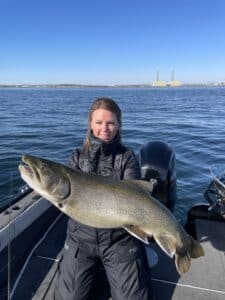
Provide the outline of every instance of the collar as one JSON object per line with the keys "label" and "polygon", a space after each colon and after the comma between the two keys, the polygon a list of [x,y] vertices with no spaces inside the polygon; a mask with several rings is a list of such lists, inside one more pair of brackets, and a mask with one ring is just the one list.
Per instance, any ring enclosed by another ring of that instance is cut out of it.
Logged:
{"label": "collar", "polygon": [[90,136],[90,142],[88,150],[88,156],[90,159],[94,159],[95,158],[100,154],[108,155],[115,152],[116,149],[120,143],[119,137],[117,134],[115,137],[112,141],[108,142],[105,142],[101,140],[96,137],[91,133]]}

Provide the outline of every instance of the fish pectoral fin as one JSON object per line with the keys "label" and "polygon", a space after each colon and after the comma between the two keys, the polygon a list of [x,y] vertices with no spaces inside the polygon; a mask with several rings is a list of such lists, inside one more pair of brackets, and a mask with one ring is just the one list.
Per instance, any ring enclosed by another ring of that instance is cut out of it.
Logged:
{"label": "fish pectoral fin", "polygon": [[139,226],[135,225],[127,225],[129,226],[125,226],[124,229],[130,234],[136,238],[140,240],[146,244],[149,244],[148,237],[147,233],[142,230]]}
{"label": "fish pectoral fin", "polygon": [[156,242],[161,248],[164,252],[172,258],[176,252],[176,242],[175,238],[171,235],[165,234],[161,234],[163,235],[153,235],[154,238]]}

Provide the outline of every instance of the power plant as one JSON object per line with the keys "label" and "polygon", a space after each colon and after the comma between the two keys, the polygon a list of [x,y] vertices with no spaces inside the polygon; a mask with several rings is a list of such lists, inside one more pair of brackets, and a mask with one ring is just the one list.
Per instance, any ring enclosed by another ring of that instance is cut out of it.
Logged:
{"label": "power plant", "polygon": [[155,87],[177,87],[182,85],[182,83],[180,81],[176,80],[175,79],[174,73],[175,74],[174,70],[172,70],[171,75],[171,80],[169,81],[161,81],[159,77],[159,70],[157,70],[156,75],[156,79],[157,80],[153,81],[152,86]]}

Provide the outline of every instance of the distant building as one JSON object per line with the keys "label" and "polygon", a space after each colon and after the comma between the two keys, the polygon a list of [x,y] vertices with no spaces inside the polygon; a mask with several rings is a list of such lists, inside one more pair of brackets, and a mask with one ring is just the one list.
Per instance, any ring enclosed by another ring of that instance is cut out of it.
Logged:
{"label": "distant building", "polygon": [[180,81],[176,80],[175,81],[174,70],[172,70],[171,75],[171,82],[170,80],[167,84],[167,86],[173,87],[177,87],[182,85],[182,83]]}
{"label": "distant building", "polygon": [[182,85],[182,83],[181,82],[177,80],[174,80],[169,82],[168,81],[167,86],[172,87],[177,87]]}
{"label": "distant building", "polygon": [[219,81],[221,82],[217,82],[212,85],[216,86],[225,86],[225,81]]}
{"label": "distant building", "polygon": [[159,71],[158,69],[156,75],[156,79],[157,80],[153,81],[152,86],[157,87],[166,87],[166,82],[165,81],[161,81],[159,78]]}
{"label": "distant building", "polygon": [[171,80],[167,82],[165,81],[161,81],[159,78],[159,70],[157,70],[156,79],[157,80],[153,81],[152,86],[155,87],[177,87],[182,85],[181,81],[175,80],[174,75],[174,70],[172,70],[171,76]]}

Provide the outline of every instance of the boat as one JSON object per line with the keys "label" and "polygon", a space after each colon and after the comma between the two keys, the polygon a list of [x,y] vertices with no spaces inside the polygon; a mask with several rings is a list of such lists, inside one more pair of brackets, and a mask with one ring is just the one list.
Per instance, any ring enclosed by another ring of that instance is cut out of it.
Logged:
{"label": "boat", "polygon": [[[60,212],[56,207],[25,185],[10,206],[3,209],[0,214],[0,299],[25,300],[33,299],[38,300],[44,299],[48,300],[53,299],[54,287],[57,276],[58,266],[61,258],[65,240],[68,217]],[[155,299],[164,300],[172,300],[189,299],[220,300],[225,299],[225,286],[224,282],[225,274],[225,241],[224,237],[225,227],[225,175],[213,179],[204,195],[208,202],[194,207],[189,211],[185,227],[188,232],[201,243],[205,253],[204,257],[192,260],[190,270],[182,276],[177,273],[173,259],[167,256],[154,241],[150,241],[150,245],[146,245],[146,254],[151,274],[151,286]],[[140,149],[140,162],[143,179],[148,181],[154,186],[152,194],[163,202],[169,209],[173,210],[176,193],[176,180],[174,164],[175,160],[175,154],[169,145],[161,141],[148,143]],[[94,293],[96,300],[110,299],[110,293],[103,270],[100,265],[99,272],[96,276],[98,280]]]}

